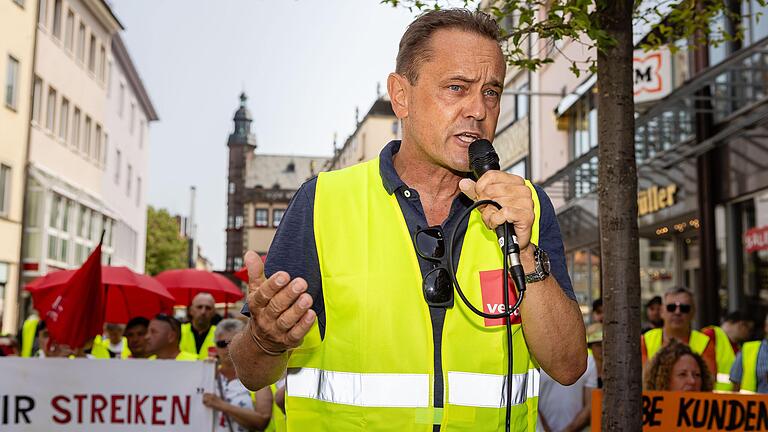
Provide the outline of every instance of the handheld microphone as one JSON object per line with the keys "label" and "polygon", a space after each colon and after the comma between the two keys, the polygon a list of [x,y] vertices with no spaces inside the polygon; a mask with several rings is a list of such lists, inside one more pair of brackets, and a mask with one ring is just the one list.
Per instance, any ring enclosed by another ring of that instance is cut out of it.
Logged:
{"label": "handheld microphone", "polygon": [[[482,139],[472,142],[469,146],[468,153],[470,168],[476,180],[480,178],[486,172],[490,170],[500,170],[499,158],[492,145],[488,140]],[[497,234],[499,245],[504,253],[505,245],[509,245],[507,258],[510,268],[513,272],[520,271],[524,274],[519,254],[520,250],[513,224],[508,223],[497,226],[495,230]],[[507,225],[507,229],[511,238],[505,239],[504,233],[505,225]]]}

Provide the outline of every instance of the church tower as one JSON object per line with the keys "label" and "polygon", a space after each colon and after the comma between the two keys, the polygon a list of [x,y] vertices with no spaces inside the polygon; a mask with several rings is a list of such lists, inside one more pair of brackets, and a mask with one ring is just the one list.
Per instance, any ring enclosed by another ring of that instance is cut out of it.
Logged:
{"label": "church tower", "polygon": [[243,91],[240,96],[240,105],[234,116],[234,131],[230,134],[227,144],[229,152],[228,186],[226,242],[226,272],[238,271],[243,265],[242,259],[244,252],[244,214],[246,194],[246,162],[253,154],[257,146],[255,136],[251,131],[252,117],[246,106],[247,97]]}

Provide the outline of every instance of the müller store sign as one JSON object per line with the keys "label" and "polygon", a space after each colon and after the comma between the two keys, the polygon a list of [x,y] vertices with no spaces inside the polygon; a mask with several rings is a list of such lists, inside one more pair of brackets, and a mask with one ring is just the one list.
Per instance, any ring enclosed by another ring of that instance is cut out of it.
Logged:
{"label": "m\u00fcller store sign", "polygon": [[746,252],[751,253],[763,250],[768,250],[768,225],[765,226],[753,228],[747,231],[744,236],[744,241]]}
{"label": "m\u00fcller store sign", "polygon": [[676,203],[675,198],[678,188],[676,184],[670,184],[666,186],[660,186],[654,185],[646,189],[639,190],[638,195],[638,216],[642,217],[648,214],[652,214],[664,209],[672,206]]}

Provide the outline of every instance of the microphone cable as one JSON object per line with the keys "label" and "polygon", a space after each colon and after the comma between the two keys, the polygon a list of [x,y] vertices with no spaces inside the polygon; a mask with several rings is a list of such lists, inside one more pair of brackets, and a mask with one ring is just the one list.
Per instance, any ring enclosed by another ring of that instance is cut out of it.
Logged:
{"label": "microphone cable", "polygon": [[[464,304],[475,314],[485,318],[494,319],[503,318],[505,322],[508,356],[507,374],[505,384],[506,407],[505,432],[510,432],[512,397],[513,353],[513,347],[511,325],[511,316],[519,309],[526,289],[525,274],[519,259],[519,248],[512,224],[504,223],[504,241],[499,241],[503,256],[503,268],[502,281],[504,312],[494,314],[485,312],[473,306],[462,290],[456,276],[457,270],[453,258],[453,251],[456,244],[456,231],[469,216],[473,210],[483,205],[491,205],[499,209],[503,208],[493,200],[481,200],[474,203],[463,212],[457,224],[451,232],[447,254],[448,256],[449,272],[458,294]],[[518,293],[518,298],[514,305],[509,305],[509,275],[513,277]],[[517,253],[517,262],[510,262],[511,253]]]}

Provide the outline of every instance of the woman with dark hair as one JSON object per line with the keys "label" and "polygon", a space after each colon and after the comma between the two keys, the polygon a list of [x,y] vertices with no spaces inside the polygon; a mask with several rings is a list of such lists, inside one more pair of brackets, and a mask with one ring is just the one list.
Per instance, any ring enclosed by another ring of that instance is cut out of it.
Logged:
{"label": "woman with dark hair", "polygon": [[644,390],[673,391],[712,391],[713,383],[711,374],[702,357],[692,352],[689,346],[672,339],[668,345],[658,351],[652,359],[644,372]]}

